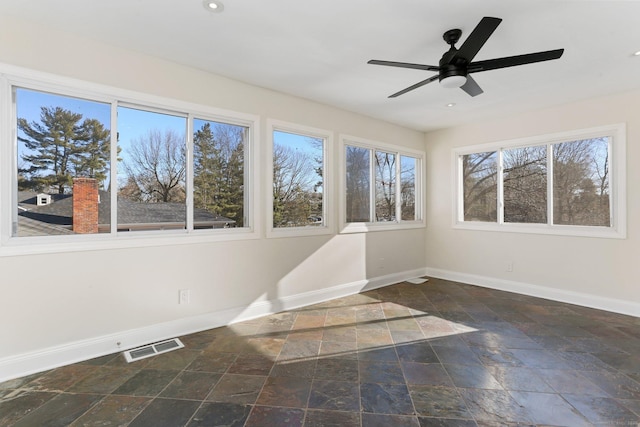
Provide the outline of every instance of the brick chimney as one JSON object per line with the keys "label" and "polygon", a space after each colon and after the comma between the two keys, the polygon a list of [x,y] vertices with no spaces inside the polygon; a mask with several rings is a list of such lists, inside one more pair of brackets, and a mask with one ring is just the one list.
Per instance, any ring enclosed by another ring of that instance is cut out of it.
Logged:
{"label": "brick chimney", "polygon": [[98,214],[98,204],[99,200],[98,185],[97,181],[92,178],[75,178],[73,181],[73,232],[80,234],[98,233],[98,225],[99,221]]}

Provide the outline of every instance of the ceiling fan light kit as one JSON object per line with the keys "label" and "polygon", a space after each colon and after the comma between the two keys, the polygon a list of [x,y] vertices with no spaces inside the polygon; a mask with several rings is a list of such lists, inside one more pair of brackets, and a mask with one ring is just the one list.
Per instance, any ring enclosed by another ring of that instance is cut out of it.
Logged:
{"label": "ceiling fan light kit", "polygon": [[467,81],[467,76],[461,75],[454,75],[441,78],[439,82],[442,87],[449,88],[458,88],[464,85]]}
{"label": "ceiling fan light kit", "polygon": [[404,89],[389,96],[389,98],[394,98],[439,79],[440,86],[447,88],[460,88],[472,97],[484,92],[477,83],[469,74],[484,71],[521,65],[557,59],[562,56],[564,49],[559,49],[474,62],[473,59],[502,21],[500,18],[484,17],[467,38],[458,50],[455,46],[463,33],[459,28],[446,31],[443,35],[445,42],[450,45],[450,49],[442,55],[438,66],[379,60],[369,60],[369,64],[407,68],[436,72],[437,74]]}

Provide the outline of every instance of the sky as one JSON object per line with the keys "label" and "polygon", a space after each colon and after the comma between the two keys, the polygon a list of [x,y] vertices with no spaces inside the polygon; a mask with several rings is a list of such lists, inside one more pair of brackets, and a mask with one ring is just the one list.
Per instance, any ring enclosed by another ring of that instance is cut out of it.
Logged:
{"label": "sky", "polygon": [[84,99],[65,97],[42,92],[33,91],[24,89],[17,89],[16,105],[18,118],[25,118],[29,122],[35,121],[40,122],[41,106],[49,107],[58,106],[81,114],[85,117],[95,118],[102,122],[108,130],[110,127],[110,104],[84,100]]}
{"label": "sky", "polygon": [[[109,104],[24,89],[17,89],[17,116],[25,119],[29,122],[40,121],[41,107],[59,106],[65,109],[82,114],[84,118],[94,118],[102,122],[106,129],[110,129],[110,108]],[[120,139],[119,143],[125,148],[130,141],[146,134],[149,129],[171,129],[179,133],[186,133],[186,122],[184,117],[152,112],[126,107],[118,107],[118,127]],[[280,131],[275,131],[273,140],[278,144],[307,151],[309,145],[306,140],[306,136]]]}
{"label": "sky", "polygon": [[[111,123],[111,104],[77,98],[24,89],[16,89],[16,109],[17,117],[26,119],[29,123],[34,122],[40,123],[41,107],[60,107],[75,113],[80,113],[83,117],[80,122],[87,118],[96,119],[102,123],[106,129],[110,129]],[[137,109],[124,107],[118,107],[118,121],[119,143],[122,150],[119,156],[123,159],[127,160],[127,153],[132,141],[146,135],[149,129],[157,129],[164,131],[170,129],[180,134],[184,135],[186,131],[186,118],[172,115],[145,111]],[[24,144],[18,143],[18,158],[26,151]],[[118,171],[119,181],[123,175],[123,171]]]}
{"label": "sky", "polygon": [[[26,119],[30,123],[35,122],[40,123],[41,107],[60,107],[73,112],[82,114],[83,119],[88,118],[96,119],[102,123],[106,129],[110,129],[111,123],[111,104],[19,88],[16,91],[16,109],[17,117]],[[149,130],[159,130],[163,133],[167,130],[171,130],[180,135],[184,135],[186,131],[187,119],[180,116],[143,110],[134,108],[118,106],[118,143],[121,148],[120,157],[126,161],[128,151],[133,141],[146,136]],[[287,146],[295,150],[302,150],[314,158],[318,157],[322,153],[320,149],[312,144],[308,136],[276,130],[274,134],[274,144]],[[18,160],[20,165],[20,156],[26,153],[26,149],[22,143],[18,142]],[[119,166],[118,179],[122,184],[124,168]],[[207,120],[196,119],[196,126],[199,126]]]}

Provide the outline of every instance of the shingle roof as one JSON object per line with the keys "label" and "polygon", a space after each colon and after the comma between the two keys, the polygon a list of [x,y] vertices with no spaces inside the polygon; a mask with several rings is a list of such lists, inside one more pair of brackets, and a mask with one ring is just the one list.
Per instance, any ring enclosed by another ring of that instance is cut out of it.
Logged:
{"label": "shingle roof", "polygon": [[[118,225],[126,225],[132,228],[137,224],[170,223],[180,224],[186,222],[186,205],[182,203],[148,203],[136,202],[124,199],[118,199]],[[52,195],[52,202],[46,205],[36,206],[36,192],[18,192],[18,204],[20,208],[19,216],[47,224],[52,225],[71,227],[73,223],[73,198],[71,194],[59,195]],[[227,226],[235,224],[234,220],[214,214],[204,209],[194,209],[194,222],[201,226]],[[111,206],[110,192],[100,191],[99,214],[99,224],[104,225],[110,224]]]}
{"label": "shingle roof", "polygon": [[37,194],[33,192],[19,192],[18,197],[19,215],[30,219],[48,224],[71,226],[72,222],[73,202],[71,194],[67,194],[59,195],[60,194],[51,195],[52,200],[50,204],[39,206],[37,204]]}
{"label": "shingle roof", "polygon": [[59,235],[69,235],[75,233],[70,228],[66,228],[62,226],[55,225],[25,217],[19,219],[19,226],[18,235],[22,237],[25,236]]}

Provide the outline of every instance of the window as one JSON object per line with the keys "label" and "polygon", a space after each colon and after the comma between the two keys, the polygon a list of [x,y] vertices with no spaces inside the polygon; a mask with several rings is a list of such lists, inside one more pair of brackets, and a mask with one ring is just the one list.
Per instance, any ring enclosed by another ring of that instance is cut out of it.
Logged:
{"label": "window", "polygon": [[118,194],[117,201],[118,231],[142,231],[153,230],[186,229],[186,141],[187,119],[178,115],[145,110],[139,107],[134,108],[118,106],[118,153],[119,163],[117,181]]}
{"label": "window", "polygon": [[371,192],[370,161],[372,150],[354,146],[346,146],[346,221],[351,223],[356,222],[371,222],[370,206]]}
{"label": "window", "polygon": [[349,138],[343,141],[344,169],[343,204],[343,229],[347,231],[358,231],[391,229],[401,227],[410,227],[423,226],[421,184],[423,154],[404,149]]}
{"label": "window", "polygon": [[496,179],[497,175],[497,154],[494,150],[490,152],[473,153],[461,156],[462,164],[462,176],[464,200],[463,216],[465,221],[496,221],[497,217],[497,183]]}
{"label": "window", "polygon": [[215,228],[227,228],[244,227],[246,223],[245,216],[245,148],[249,134],[249,127],[200,119],[194,119],[194,170],[193,174],[194,196],[194,228],[198,229]]}
{"label": "window", "polygon": [[15,176],[15,194],[13,214],[13,237],[104,233],[110,231],[110,210],[98,201],[109,199],[110,155],[110,105],[94,101],[19,88],[14,89],[16,111],[17,147]]}
{"label": "window", "polygon": [[623,124],[563,134],[546,136],[457,150],[456,154],[458,175],[457,227],[594,236],[625,237],[624,169],[625,131]]}
{"label": "window", "polygon": [[331,137],[330,132],[283,122],[270,120],[268,124],[272,151],[269,174],[271,181],[269,210],[271,217],[269,231],[270,236],[317,234],[324,234],[330,232],[327,214],[327,178],[325,173]]}
{"label": "window", "polygon": [[[146,103],[144,94],[133,100],[129,92],[121,97],[111,89],[102,87],[85,90],[60,86],[54,77],[42,75],[45,82],[36,85],[17,76],[4,75],[0,81],[11,96],[4,98],[11,101],[12,109],[2,109],[10,114],[12,132],[3,131],[3,139],[14,134],[16,145],[5,144],[1,147],[4,170],[12,170],[11,175],[1,175],[3,222],[0,226],[2,246],[47,245],[62,242],[84,246],[93,241],[78,235],[104,235],[97,242],[116,242],[115,234],[133,236],[205,236],[225,239],[256,236],[251,210],[256,196],[254,181],[258,178],[251,171],[252,157],[255,152],[251,140],[258,119],[253,116],[222,112],[205,107],[165,100],[162,106],[156,97]],[[156,244],[157,240],[145,242],[136,237],[137,245]],[[90,86],[78,81],[78,88]]]}
{"label": "window", "polygon": [[379,151],[375,151],[375,217],[376,221],[396,221],[396,154]]}
{"label": "window", "polygon": [[553,211],[554,223],[558,224],[609,227],[611,223],[611,198],[609,180],[609,147],[611,143],[611,137],[594,138],[560,143],[552,145],[553,161]]}
{"label": "window", "polygon": [[503,150],[503,175],[504,221],[510,223],[547,223],[547,146],[534,146],[509,149]]}
{"label": "window", "polygon": [[400,190],[401,212],[401,221],[413,221],[417,220],[416,189],[416,165],[418,162],[418,158],[402,155],[400,158]]}

